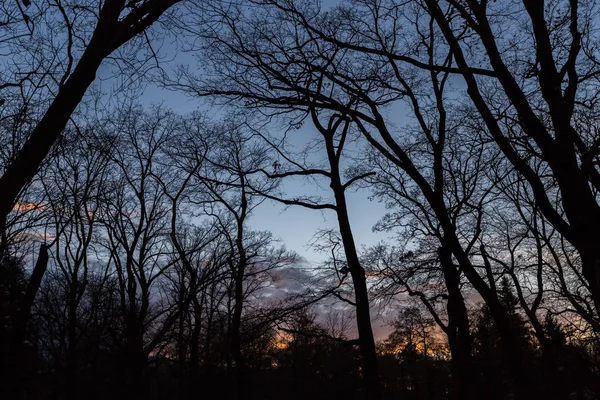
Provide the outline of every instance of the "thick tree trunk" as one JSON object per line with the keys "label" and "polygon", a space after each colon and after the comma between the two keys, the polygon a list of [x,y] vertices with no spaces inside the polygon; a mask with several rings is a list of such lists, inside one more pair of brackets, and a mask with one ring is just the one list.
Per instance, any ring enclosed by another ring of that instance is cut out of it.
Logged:
{"label": "thick tree trunk", "polygon": [[6,169],[0,180],[0,221],[5,221],[8,214],[12,209],[20,192],[34,176],[53,145],[62,132],[71,116],[83,97],[87,89],[95,79],[97,70],[106,54],[106,50],[102,44],[100,38],[95,36],[86,49],[72,74],[58,93],[48,109],[10,165]]}
{"label": "thick tree trunk", "polygon": [[[198,384],[197,382],[199,373],[200,351],[199,347],[200,343],[201,324],[202,306],[195,297],[193,300],[194,324],[190,339],[190,363],[188,376],[190,392],[189,391],[190,398],[198,398]],[[196,294],[192,295],[196,297]]]}
{"label": "thick tree trunk", "polygon": [[335,193],[337,217],[347,263],[349,268],[352,279],[354,289],[356,308],[356,315],[359,345],[362,362],[362,369],[367,397],[370,400],[377,400],[382,398],[374,335],[372,330],[370,314],[370,306],[365,272],[360,264],[350,224],[345,197],[342,186],[340,182],[334,182],[332,178],[332,187]]}
{"label": "thick tree trunk", "polygon": [[125,353],[126,386],[122,392],[123,399],[140,400],[145,399],[146,389],[144,385],[144,372],[147,362],[147,357],[144,351],[143,344],[143,335],[138,318],[138,314],[130,311],[126,321],[127,339]]}
{"label": "thick tree trunk", "polygon": [[371,324],[369,297],[365,271],[361,265],[352,232],[345,194],[346,187],[342,184],[339,160],[339,156],[343,148],[343,138],[337,147],[334,143],[334,135],[339,126],[343,122],[342,138],[346,135],[350,123],[341,118],[337,119],[332,116],[326,129],[319,121],[317,115],[313,111],[312,116],[313,121],[323,137],[326,149],[329,166],[330,186],[333,192],[335,200],[335,209],[346,260],[352,280],[354,290],[359,349],[362,363],[362,371],[366,393],[366,398],[370,400],[378,400],[382,398],[382,394],[377,357],[375,342]]}
{"label": "thick tree trunk", "polygon": [[442,247],[438,250],[448,293],[447,311],[448,315],[448,340],[452,357],[453,370],[457,381],[457,399],[473,400],[482,397],[477,394],[477,387],[476,374],[473,367],[472,357],[471,353],[472,349],[472,341],[470,330],[468,314],[462,294],[460,290],[460,276],[453,263],[451,258],[451,254]]}
{"label": "thick tree trunk", "polygon": [[7,348],[2,351],[0,363],[2,370],[0,370],[0,394],[6,394],[5,398],[19,398],[25,395],[30,387],[29,380],[31,377],[33,366],[28,364],[27,351],[24,343],[27,337],[27,327],[31,314],[31,309],[36,296],[40,288],[41,282],[46,270],[49,258],[48,254],[47,245],[41,244],[38,257],[19,307],[14,314],[9,316],[12,322],[12,329],[8,332],[3,332],[6,336],[1,339],[6,340]]}
{"label": "thick tree trunk", "polygon": [[73,71],[59,91],[46,112],[31,134],[29,138],[0,178],[0,227],[4,228],[3,224],[14,205],[20,192],[32,179],[53,145],[62,132],[74,111],[82,99],[88,88],[95,79],[97,70],[104,59],[123,44],[136,35],[141,33],[155,21],[178,0],[152,1],[145,2],[142,6],[131,9],[126,16],[121,15],[126,8],[124,0],[117,1],[105,1],[99,12],[99,18],[92,37]]}
{"label": "thick tree trunk", "polygon": [[590,188],[590,183],[578,166],[576,158],[565,156],[558,147],[553,154],[554,162],[551,166],[561,191],[561,202],[571,228],[567,230],[556,228],[576,248],[580,255],[582,272],[588,284],[595,308],[595,316],[598,317],[600,310],[600,209],[595,196]]}
{"label": "thick tree trunk", "polygon": [[446,236],[451,238],[450,244],[451,248],[467,278],[479,293],[489,308],[497,327],[499,335],[501,339],[504,351],[503,352],[504,357],[513,379],[515,391],[518,398],[523,400],[527,400],[535,397],[538,392],[534,387],[530,371],[526,365],[524,360],[522,347],[512,326],[510,319],[495,293],[489,287],[479,275],[461,246],[451,226],[448,225],[444,227]]}
{"label": "thick tree trunk", "polygon": [[577,141],[581,139],[571,124],[572,110],[572,100],[570,111],[561,91],[561,83],[551,53],[546,51],[550,45],[542,2],[525,2],[534,30],[540,67],[539,82],[543,96],[549,106],[553,135],[535,113],[525,94],[503,60],[487,17],[486,8],[471,0],[467,2],[478,25],[477,31],[499,82],[518,113],[520,122],[525,134],[536,142],[549,166],[560,189],[562,207],[568,223],[549,198],[543,183],[539,176],[515,149],[500,127],[497,120],[481,93],[475,76],[469,67],[460,44],[439,4],[432,0],[426,0],[429,11],[436,21],[449,45],[468,88],[467,93],[483,119],[490,133],[507,159],[528,182],[541,211],[554,228],[578,250],[582,260],[582,270],[590,289],[597,315],[600,309],[600,253],[597,249],[600,238],[600,208],[590,186],[598,186],[597,173],[583,165],[582,158],[577,153]]}
{"label": "thick tree trunk", "polygon": [[241,188],[239,212],[235,214],[237,228],[235,244],[238,255],[238,262],[234,277],[234,307],[231,324],[230,341],[230,359],[232,358],[235,365],[233,369],[235,383],[233,386],[233,398],[238,400],[245,391],[245,361],[241,349],[241,325],[244,302],[244,281],[247,267],[249,261],[247,255],[244,241],[245,237],[245,223],[248,212],[248,200],[246,190],[246,179],[240,168],[238,172],[238,176]]}

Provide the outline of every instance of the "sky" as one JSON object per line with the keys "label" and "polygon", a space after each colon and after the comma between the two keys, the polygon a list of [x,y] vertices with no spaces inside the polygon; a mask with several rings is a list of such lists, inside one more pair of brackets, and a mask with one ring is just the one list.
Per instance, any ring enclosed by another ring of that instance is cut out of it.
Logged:
{"label": "sky", "polygon": [[[289,271],[282,271],[281,280],[273,290],[287,292],[295,292],[303,289],[302,280],[310,280],[303,269],[307,265],[316,265],[326,260],[330,254],[318,252],[312,245],[316,232],[326,229],[337,229],[336,214],[331,210],[314,210],[296,206],[287,206],[271,200],[266,200],[254,210],[249,222],[250,227],[259,230],[268,230],[290,250],[294,251],[304,260],[301,264]],[[384,205],[377,201],[369,199],[370,192],[365,189],[347,191],[347,202],[351,224],[358,249],[374,245],[391,237],[392,233],[373,232],[372,227],[386,212]],[[201,109],[217,120],[222,114],[222,110],[208,107],[198,99],[191,98],[181,93],[166,91],[156,87],[148,87],[142,100],[145,104],[162,103],[180,113],[186,113]],[[328,186],[318,191],[311,183],[298,179],[287,179],[284,184],[284,192],[290,197],[297,195],[318,193],[324,196],[328,195]],[[387,337],[391,331],[392,315],[379,315],[378,309],[372,308],[372,326],[376,339],[381,340]],[[307,121],[300,130],[295,130],[289,134],[297,136],[290,139],[297,149],[319,135],[312,122]],[[352,310],[341,311],[336,309],[335,302],[321,301],[314,309],[317,313],[317,319],[322,323],[327,324],[329,314],[341,313],[352,319],[353,315]],[[355,324],[350,322],[348,336],[356,336]],[[273,126],[271,134],[277,136],[277,127]]]}
{"label": "sky", "polygon": [[[320,230],[325,229],[338,228],[335,213],[329,210],[320,211],[308,209],[298,206],[287,206],[274,201],[266,200],[256,208],[249,222],[251,228],[271,231],[287,248],[296,252],[310,263],[317,263],[325,260],[326,255],[320,253],[310,246],[316,233]],[[372,227],[386,212],[384,205],[375,200],[369,200],[370,191],[363,189],[347,191],[347,199],[351,223],[356,243],[359,249],[365,246],[375,245],[390,235],[373,232]],[[153,104],[161,104],[181,114],[186,114],[200,109],[211,118],[218,120],[224,113],[224,109],[209,106],[206,102],[198,98],[194,98],[180,92],[165,90],[155,85],[149,85],[139,99],[141,103],[149,106]],[[291,133],[298,138],[292,138],[291,142],[298,148],[319,134],[311,121],[307,121],[300,130]],[[298,194],[314,193],[315,188],[308,182],[297,180],[287,179],[284,184],[285,191],[291,196]],[[277,127],[273,126],[270,133],[278,137]],[[326,196],[328,190],[319,192]]]}
{"label": "sky", "polygon": [[[303,265],[315,265],[326,260],[330,254],[318,252],[311,244],[317,231],[327,229],[337,229],[336,214],[330,210],[319,211],[296,206],[285,206],[274,201],[266,200],[254,210],[248,225],[253,229],[268,230],[290,250],[295,251],[304,261]],[[369,199],[370,192],[365,189],[347,191],[347,202],[351,224],[358,249],[374,245],[391,237],[393,233],[381,233],[373,232],[372,228],[386,212],[384,205],[377,201]],[[225,109],[209,106],[206,100],[192,97],[180,92],[168,90],[149,83],[137,101],[146,106],[161,105],[181,114],[187,114],[201,109],[209,118],[219,120],[224,115]],[[98,73],[99,79],[93,85],[102,92],[109,93],[120,84],[114,73],[114,66],[104,63]],[[300,130],[294,131],[292,141],[299,149],[309,140],[320,135],[309,119]],[[161,50],[167,54],[173,52],[173,56],[167,56],[169,66],[184,64],[194,65],[197,61],[184,53],[179,53],[165,41],[161,45]],[[307,182],[297,179],[284,182],[285,192],[291,196],[299,194],[314,193],[315,188]],[[377,338],[385,337],[390,332],[385,320],[374,318],[373,328]],[[396,125],[401,125],[403,121],[402,112],[389,116]],[[324,316],[332,304],[323,304],[318,307],[319,315]],[[278,127],[272,126],[270,134],[276,136]],[[328,184],[321,192],[324,196],[328,194]],[[293,288],[296,283],[291,279],[286,284]]]}
{"label": "sky", "polygon": [[[310,262],[321,262],[326,256],[317,252],[309,246],[316,232],[322,229],[336,228],[337,224],[335,215],[331,210],[323,212],[295,207],[286,207],[272,201],[266,201],[255,210],[250,222],[251,228],[271,231],[288,249],[293,250]],[[365,190],[352,191],[348,190],[347,198],[351,222],[356,243],[359,248],[376,244],[389,235],[373,232],[372,227],[385,213],[385,208],[380,202],[368,200],[369,192]],[[208,101],[186,95],[181,92],[166,90],[155,84],[149,83],[137,100],[147,106],[160,104],[178,113],[186,114],[200,109],[217,121],[225,110],[208,106]],[[161,66],[168,70],[179,65],[200,66],[195,55],[181,51],[177,42],[167,34],[163,38],[159,33],[153,41],[153,49],[158,55]],[[97,75],[99,79],[93,84],[103,92],[110,92],[121,83],[122,75],[109,63],[103,63]],[[292,133],[301,137],[292,140],[300,147],[305,140],[302,136],[315,137],[318,133],[311,122],[307,121],[301,129]],[[284,188],[292,194],[303,193],[313,188],[303,186],[303,182],[287,180]],[[323,10],[339,4],[338,0],[321,0]],[[392,120],[397,124],[400,119],[392,115]],[[140,49],[141,58],[148,50]],[[271,134],[277,135],[275,127]]]}
{"label": "sky", "polygon": [[[305,209],[297,206],[287,207],[272,201],[266,201],[255,210],[250,222],[252,228],[271,231],[278,238],[291,250],[295,251],[309,262],[321,262],[326,256],[317,252],[309,246],[316,232],[322,229],[337,228],[337,222],[334,212]],[[351,222],[356,243],[359,248],[376,244],[386,237],[386,235],[372,232],[372,227],[385,213],[385,208],[380,202],[368,200],[369,194],[367,190],[349,191],[347,193],[347,198]],[[154,85],[150,85],[146,89],[143,96],[140,100],[145,104],[161,103],[180,113],[188,113],[202,108],[211,117],[218,119],[223,111],[219,109],[207,107],[201,99],[190,97],[180,92],[168,91]],[[176,44],[166,38],[159,46],[166,59],[170,65],[182,64],[191,66],[198,65],[198,61],[194,56],[172,49]],[[284,187],[290,194],[303,193],[313,188],[303,187],[303,182],[287,180]],[[311,137],[318,135],[316,128],[308,121],[301,129],[293,134]],[[338,4],[339,0],[321,0],[322,9],[327,9]],[[296,141],[299,147],[304,140],[301,136]],[[277,135],[276,129],[270,132]]]}

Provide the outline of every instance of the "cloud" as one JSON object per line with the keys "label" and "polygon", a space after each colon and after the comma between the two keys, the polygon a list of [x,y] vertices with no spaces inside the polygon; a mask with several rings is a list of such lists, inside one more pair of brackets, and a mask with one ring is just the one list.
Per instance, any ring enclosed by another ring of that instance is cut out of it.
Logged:
{"label": "cloud", "polygon": [[[260,290],[263,298],[268,298],[275,301],[282,300],[291,296],[305,292],[308,287],[317,287],[319,283],[323,284],[322,279],[315,275],[311,269],[310,263],[305,259],[301,259],[296,263],[288,267],[277,269],[274,273],[274,277],[270,285]],[[353,307],[341,302],[337,299],[333,297],[328,297],[311,306],[311,310],[317,314],[316,321],[326,327],[331,314],[344,314],[348,324],[346,334],[350,338],[354,338],[357,336],[356,325]],[[388,336],[391,330],[388,323],[382,319],[375,309],[372,309],[372,326],[376,340],[383,340]]]}
{"label": "cloud", "polygon": [[22,212],[26,212],[34,210],[43,210],[47,208],[47,206],[41,203],[26,202],[22,202],[20,203],[16,203],[14,207],[13,206],[13,211]]}
{"label": "cloud", "polygon": [[307,285],[313,282],[315,278],[310,272],[310,265],[305,259],[301,259],[292,265],[282,268],[280,268],[272,272],[273,276],[269,286],[262,289],[262,295],[273,299],[283,300],[286,297],[306,291]]}

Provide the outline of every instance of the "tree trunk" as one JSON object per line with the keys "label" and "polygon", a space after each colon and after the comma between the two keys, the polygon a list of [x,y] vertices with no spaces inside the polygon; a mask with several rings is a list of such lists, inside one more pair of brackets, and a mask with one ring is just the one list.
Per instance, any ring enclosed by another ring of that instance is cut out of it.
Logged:
{"label": "tree trunk", "polygon": [[511,321],[497,296],[487,285],[474,268],[459,242],[451,227],[444,227],[446,234],[452,236],[452,250],[463,270],[467,278],[479,293],[489,308],[496,324],[503,347],[503,354],[512,376],[516,394],[519,399],[526,400],[536,397],[537,392],[533,386],[533,382],[529,370],[525,364],[522,347],[511,325]]}
{"label": "tree trunk", "polygon": [[346,187],[342,184],[339,163],[339,156],[343,146],[343,139],[337,148],[334,143],[334,135],[340,123],[345,122],[342,133],[344,138],[347,133],[349,122],[340,117],[337,121],[333,116],[327,129],[323,127],[318,120],[317,116],[313,111],[312,115],[313,121],[323,137],[327,153],[328,162],[330,167],[330,186],[334,194],[337,219],[347,264],[351,275],[354,291],[359,348],[361,356],[363,376],[367,400],[380,400],[382,395],[375,342],[371,324],[369,298],[365,271],[361,265],[352,232],[345,195]]}
{"label": "tree trunk", "polygon": [[447,311],[448,315],[448,340],[452,357],[452,361],[454,373],[457,380],[457,399],[463,399],[468,400],[480,398],[477,391],[477,382],[471,355],[472,345],[468,314],[460,288],[460,276],[452,262],[451,254],[443,247],[438,250],[448,293]]}
{"label": "tree trunk", "polygon": [[0,178],[0,221],[5,221],[8,214],[12,209],[19,193],[33,178],[42,162],[65,127],[69,119],[83,97],[87,89],[95,79],[97,71],[106,53],[105,47],[102,43],[102,39],[95,34],[72,74],[58,93],[47,111],[32,132],[29,138],[17,154],[12,163],[8,165],[4,173]]}
{"label": "tree trunk", "polygon": [[76,302],[77,292],[76,282],[75,280],[70,288],[69,299],[68,328],[68,344],[67,357],[66,382],[66,394],[67,400],[73,400],[77,399],[78,393],[78,387],[77,366],[78,362],[77,357],[77,333],[76,329],[77,319],[77,306]]}
{"label": "tree trunk", "polygon": [[367,397],[370,400],[378,400],[382,398],[374,337],[371,324],[369,298],[365,272],[360,264],[350,224],[344,192],[341,183],[339,183],[339,174],[337,183],[332,181],[332,187],[335,193],[337,217],[345,254],[353,284],[355,297],[356,309],[356,315],[359,340],[359,345],[362,361],[362,369]]}
{"label": "tree trunk", "polygon": [[99,12],[99,18],[92,36],[75,68],[59,91],[46,112],[14,159],[0,178],[0,227],[5,228],[4,223],[20,192],[32,179],[53,145],[62,132],[74,111],[81,101],[87,89],[95,79],[97,71],[104,59],[123,44],[136,35],[142,32],[153,23],[170,7],[179,0],[146,2],[145,7],[134,8],[123,19],[124,1],[105,1]]}
{"label": "tree trunk", "polygon": [[[199,373],[200,352],[199,345],[201,329],[201,321],[202,307],[197,298],[193,298],[194,324],[190,339],[190,362],[188,379],[190,390],[189,396],[193,399],[198,398],[198,391],[197,389],[198,385],[197,381]],[[197,296],[194,292],[193,296]]]}
{"label": "tree trunk", "polygon": [[27,337],[27,327],[30,318],[32,306],[41,284],[41,282],[46,270],[49,258],[46,244],[41,244],[38,257],[19,307],[13,314],[9,316],[12,321],[12,328],[9,332],[5,332],[6,337],[1,339],[7,341],[8,347],[5,354],[0,354],[2,357],[1,363],[0,378],[3,382],[0,388],[0,393],[6,393],[6,398],[19,398],[25,396],[30,386],[29,383],[32,373],[32,365],[28,365],[28,359],[24,343]]}
{"label": "tree trunk", "polygon": [[240,210],[235,216],[237,225],[236,239],[235,244],[239,259],[237,267],[235,271],[234,294],[235,303],[232,318],[230,351],[235,365],[233,370],[235,377],[234,393],[233,394],[234,399],[239,399],[245,388],[245,361],[241,352],[241,323],[244,301],[244,281],[248,260],[244,240],[244,226],[248,211],[248,200],[246,192],[246,183],[244,173],[238,172],[241,187]]}
{"label": "tree trunk", "polygon": [[234,311],[233,309],[231,332],[231,353],[234,363],[233,371],[235,376],[235,381],[234,398],[238,400],[244,389],[244,361],[241,352],[241,340],[240,336],[241,324],[241,320],[243,309],[243,281],[245,270],[245,251],[242,250],[242,252],[236,273],[234,293],[235,298]]}

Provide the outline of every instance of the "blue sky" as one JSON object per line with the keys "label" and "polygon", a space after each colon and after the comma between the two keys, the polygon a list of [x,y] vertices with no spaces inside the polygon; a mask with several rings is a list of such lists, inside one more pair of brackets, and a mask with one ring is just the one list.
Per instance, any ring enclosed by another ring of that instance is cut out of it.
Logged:
{"label": "blue sky", "polygon": [[[338,228],[335,213],[329,210],[321,211],[308,209],[298,206],[292,206],[286,207],[279,203],[267,200],[256,209],[251,219],[250,226],[255,229],[271,231],[288,249],[293,250],[310,262],[319,262],[324,260],[327,255],[319,253],[309,246],[315,234],[322,229]],[[380,233],[374,233],[371,228],[385,214],[385,207],[380,202],[368,200],[370,192],[364,189],[348,190],[347,197],[351,222],[356,242],[359,248],[376,244],[388,235]],[[156,86],[149,86],[140,99],[143,104],[163,104],[167,107],[179,113],[185,114],[199,109],[203,110],[216,120],[223,115],[223,110],[217,107],[210,107],[201,99],[191,97],[179,92],[165,90]],[[300,137],[291,139],[298,148],[318,135],[316,128],[308,120],[303,128],[292,133]],[[285,185],[285,191],[292,195],[296,194],[315,193],[315,189],[310,183],[299,180],[286,180]],[[278,136],[277,127],[272,127],[271,135]],[[325,197],[327,191],[320,191]]]}
{"label": "blue sky", "polygon": [[[287,207],[272,201],[266,201],[255,210],[250,224],[254,229],[269,230],[285,244],[290,250],[294,250],[310,262],[318,262],[324,259],[325,255],[319,254],[308,246],[316,232],[322,229],[337,228],[337,223],[334,212],[305,209],[297,206]],[[372,227],[385,213],[384,206],[378,202],[368,200],[368,190],[349,191],[347,193],[348,204],[353,231],[358,247],[374,245],[387,235],[372,232]],[[223,109],[208,106],[205,100],[191,97],[180,92],[166,90],[150,83],[137,100],[145,105],[160,104],[178,113],[186,114],[199,109],[203,110],[212,118],[219,119],[223,114]],[[158,52],[162,67],[169,69],[186,63],[191,66],[198,65],[198,61],[195,55],[179,51],[176,47],[178,43],[167,36],[153,44],[154,50]],[[118,75],[113,75],[114,67],[105,62],[99,70],[98,79],[93,86],[102,89],[111,93],[114,86],[120,85]],[[285,182],[285,189],[291,193],[304,193],[315,189],[298,180]],[[307,121],[303,128],[293,134],[314,137],[318,134],[311,122]],[[328,8],[337,4],[337,0],[324,0],[321,5]],[[305,138],[299,137],[292,140],[300,147],[306,142]],[[272,129],[271,134],[276,136],[277,132]],[[326,195],[327,190],[320,192]]]}
{"label": "blue sky", "polygon": [[[295,206],[286,207],[279,203],[267,200],[256,209],[250,221],[250,226],[255,229],[271,231],[287,248],[296,252],[310,264],[318,263],[327,259],[328,254],[320,253],[309,246],[317,232],[324,229],[337,229],[336,214],[332,210],[318,211]],[[369,191],[365,189],[347,191],[347,200],[352,228],[356,243],[359,249],[365,246],[369,246],[391,237],[394,233],[374,233],[371,228],[386,212],[382,203],[369,200]],[[189,96],[179,92],[166,90],[155,85],[148,85],[136,100],[147,106],[160,104],[180,114],[185,114],[198,110],[205,112],[209,118],[219,119],[223,117],[225,109],[209,106],[205,100]],[[165,57],[164,67],[169,68],[182,64],[197,65],[197,60],[188,53],[175,54],[179,51],[166,40],[162,44],[161,53],[165,54],[174,53],[173,57]],[[112,92],[113,85],[118,86],[120,82],[112,72],[114,67],[105,63],[101,68],[94,86],[105,92]],[[301,129],[293,132],[292,142],[301,148],[307,141],[319,135],[311,122],[307,121]],[[307,182],[300,180],[287,180],[284,187],[290,195],[312,193],[318,191]],[[399,105],[389,112],[390,119],[397,126],[402,126],[405,120],[405,110]],[[384,337],[388,331],[383,320],[373,320],[373,326],[378,337]],[[272,126],[271,135],[278,136],[277,127]],[[320,193],[328,195],[328,184]],[[336,2],[331,0],[324,2],[329,5]],[[328,314],[323,309],[319,313]],[[321,307],[330,307],[326,304]]]}

